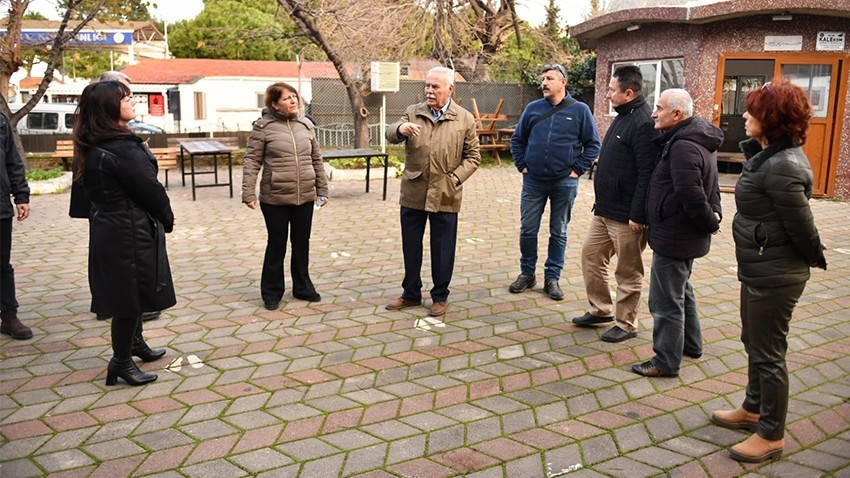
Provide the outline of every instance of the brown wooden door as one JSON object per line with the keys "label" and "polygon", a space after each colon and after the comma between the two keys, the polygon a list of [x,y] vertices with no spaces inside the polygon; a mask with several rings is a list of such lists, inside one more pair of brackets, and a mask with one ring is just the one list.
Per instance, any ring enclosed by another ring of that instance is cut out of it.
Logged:
{"label": "brown wooden door", "polygon": [[839,141],[843,121],[844,107],[843,101],[847,88],[850,56],[845,53],[782,53],[761,52],[757,53],[721,53],[718,63],[718,75],[713,116],[714,124],[720,125],[726,65],[728,60],[775,61],[773,75],[782,74],[808,92],[813,108],[813,115],[804,150],[811,164],[814,174],[813,193],[818,196],[833,194],[839,151]]}
{"label": "brown wooden door", "polygon": [[803,148],[814,172],[813,194],[820,196],[826,194],[830,163],[832,139],[836,117],[836,101],[840,71],[838,58],[825,61],[810,61],[815,59],[795,58],[793,59],[778,59],[776,73],[783,75],[793,83],[804,89],[809,96],[812,107],[812,117],[807,135],[807,141]]}

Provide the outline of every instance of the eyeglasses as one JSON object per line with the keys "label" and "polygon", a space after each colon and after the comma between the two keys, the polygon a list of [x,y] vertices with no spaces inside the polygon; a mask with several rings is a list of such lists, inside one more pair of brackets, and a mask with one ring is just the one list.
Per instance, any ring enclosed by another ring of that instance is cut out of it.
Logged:
{"label": "eyeglasses", "polygon": [[759,89],[767,91],[773,98],[774,94],[771,87],[771,82],[769,81],[762,85],[763,86]]}
{"label": "eyeglasses", "polygon": [[545,64],[542,68],[541,74],[549,71],[554,70],[560,73],[563,78],[567,78],[567,74],[566,69],[562,65],[555,63],[551,64]]}
{"label": "eyeglasses", "polygon": [[129,95],[122,97],[121,101],[124,102],[128,103],[135,102],[135,100],[134,96],[130,95]]}

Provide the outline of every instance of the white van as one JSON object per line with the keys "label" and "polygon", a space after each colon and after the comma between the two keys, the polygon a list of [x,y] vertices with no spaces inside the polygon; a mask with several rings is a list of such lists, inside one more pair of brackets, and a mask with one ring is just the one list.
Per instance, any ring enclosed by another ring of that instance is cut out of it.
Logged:
{"label": "white van", "polygon": [[[45,134],[64,133],[71,134],[73,127],[73,120],[77,105],[69,103],[39,103],[25,116],[18,123],[17,128],[20,134]],[[13,113],[23,108],[24,104],[10,104],[9,107]]]}

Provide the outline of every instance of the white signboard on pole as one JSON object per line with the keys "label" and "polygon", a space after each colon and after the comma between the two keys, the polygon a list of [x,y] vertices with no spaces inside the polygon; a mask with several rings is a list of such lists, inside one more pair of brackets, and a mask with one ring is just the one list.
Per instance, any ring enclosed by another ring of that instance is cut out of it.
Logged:
{"label": "white signboard on pole", "polygon": [[400,79],[400,64],[397,62],[371,62],[371,90],[374,92],[398,92]]}

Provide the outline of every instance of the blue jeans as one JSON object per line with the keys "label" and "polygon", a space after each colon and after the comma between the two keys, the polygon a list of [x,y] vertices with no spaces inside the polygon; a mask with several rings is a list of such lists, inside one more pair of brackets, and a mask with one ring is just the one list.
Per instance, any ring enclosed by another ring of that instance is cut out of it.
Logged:
{"label": "blue jeans", "polygon": [[567,241],[567,227],[571,217],[571,212],[578,190],[578,178],[567,177],[562,179],[548,180],[534,178],[524,173],[521,197],[520,264],[522,274],[534,276],[538,255],[538,234],[543,213],[548,198],[550,205],[550,212],[548,254],[545,264],[544,279],[559,279],[563,268]]}
{"label": "blue jeans", "polygon": [[650,277],[649,308],[653,318],[653,349],[656,356],[650,360],[657,369],[678,374],[684,350],[693,355],[701,354],[703,350],[701,331],[693,289],[689,281],[692,271],[693,259],[675,259],[654,252]]}

